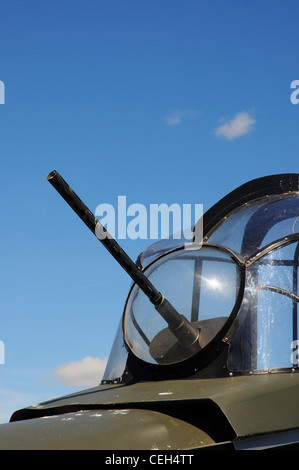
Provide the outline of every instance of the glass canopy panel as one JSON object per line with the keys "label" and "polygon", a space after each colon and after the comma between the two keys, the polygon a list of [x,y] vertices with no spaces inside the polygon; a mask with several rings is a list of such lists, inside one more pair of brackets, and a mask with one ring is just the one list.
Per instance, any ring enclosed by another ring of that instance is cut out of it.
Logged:
{"label": "glass canopy panel", "polygon": [[[174,307],[179,313],[184,315],[200,332],[200,344],[201,348],[205,347],[223,327],[234,307],[239,289],[239,268],[231,255],[224,251],[209,247],[203,247],[199,250],[178,250],[162,257],[151,265],[145,272],[152,283]],[[167,324],[141,290],[135,285],[130,293],[125,310],[123,325],[124,335],[128,346],[136,356],[146,362],[154,364],[171,364],[182,361],[189,357],[190,353],[182,347],[169,329]]]}
{"label": "glass canopy panel", "polygon": [[298,266],[299,242],[297,241],[291,244],[274,250],[251,265],[247,270],[245,295],[237,319],[237,330],[233,337],[229,360],[229,369],[238,371],[253,370],[263,370],[292,367],[298,365],[298,359],[294,353],[298,346]]}
{"label": "glass canopy panel", "polygon": [[299,230],[299,225],[298,221],[299,217],[298,209],[299,205],[299,193],[268,196],[243,205],[226,218],[221,221],[207,236],[207,240],[209,244],[218,244],[232,249],[246,258],[253,254],[263,246],[285,236],[295,233]]}

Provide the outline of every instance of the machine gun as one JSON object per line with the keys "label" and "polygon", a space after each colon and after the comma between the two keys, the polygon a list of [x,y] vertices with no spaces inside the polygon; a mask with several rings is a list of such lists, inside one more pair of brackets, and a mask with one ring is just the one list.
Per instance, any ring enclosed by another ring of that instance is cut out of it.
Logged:
{"label": "machine gun", "polygon": [[139,287],[152,303],[157,311],[167,323],[170,330],[187,353],[192,355],[200,351],[201,347],[199,343],[200,329],[195,328],[184,315],[180,314],[172,305],[155,287],[149,280],[142,271],[131,259],[106,229],[87,207],[57,171],[53,170],[46,178],[76,213],[97,238],[105,247]]}

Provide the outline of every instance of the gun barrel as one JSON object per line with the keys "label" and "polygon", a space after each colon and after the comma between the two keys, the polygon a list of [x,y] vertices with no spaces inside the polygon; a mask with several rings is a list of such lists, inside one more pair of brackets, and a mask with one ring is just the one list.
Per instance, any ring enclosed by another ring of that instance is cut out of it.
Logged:
{"label": "gun barrel", "polygon": [[48,174],[47,179],[58,192],[105,247],[118,262],[145,294],[154,305],[156,309],[168,324],[171,330],[184,345],[192,347],[192,350],[197,349],[199,332],[185,317],[177,312],[174,308],[153,285],[145,275],[136,265],[111,235],[103,226],[56,170]]}
{"label": "gun barrel", "polygon": [[[46,177],[51,184],[76,213],[87,226],[130,276],[144,292],[155,305],[160,303],[162,299],[162,296],[143,273],[114,239],[100,222],[87,207],[83,202],[66,182],[58,172],[54,170]],[[106,236],[99,238],[96,234],[105,232]]]}

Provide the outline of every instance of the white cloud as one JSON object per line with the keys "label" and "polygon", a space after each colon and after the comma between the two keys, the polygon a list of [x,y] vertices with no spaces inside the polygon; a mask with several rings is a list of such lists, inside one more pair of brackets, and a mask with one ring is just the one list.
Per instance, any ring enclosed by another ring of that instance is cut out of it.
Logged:
{"label": "white cloud", "polygon": [[186,111],[175,110],[164,119],[164,121],[167,125],[172,126],[176,125],[181,124],[182,120],[188,117],[195,117],[197,114],[197,112],[193,110],[184,110]]}
{"label": "white cloud", "polygon": [[252,130],[255,123],[255,119],[254,119],[246,112],[241,112],[237,114],[230,120],[221,125],[216,129],[215,134],[219,136],[223,137],[229,140],[232,140],[241,136],[247,134]]}
{"label": "white cloud", "polygon": [[55,369],[53,374],[55,378],[61,381],[64,385],[73,386],[95,386],[99,384],[102,378],[106,365],[108,359],[102,359],[88,356],[83,359],[75,362],[66,363],[62,364]]}
{"label": "white cloud", "polygon": [[[43,385],[54,379],[59,380],[63,385],[72,386],[97,386],[101,380],[106,366],[107,360],[88,356],[83,359],[78,361],[62,364],[55,369],[52,376],[42,380]],[[0,387],[0,424],[8,422],[12,414],[17,410],[49,399],[48,392],[38,393],[40,392],[27,392],[4,388]]]}

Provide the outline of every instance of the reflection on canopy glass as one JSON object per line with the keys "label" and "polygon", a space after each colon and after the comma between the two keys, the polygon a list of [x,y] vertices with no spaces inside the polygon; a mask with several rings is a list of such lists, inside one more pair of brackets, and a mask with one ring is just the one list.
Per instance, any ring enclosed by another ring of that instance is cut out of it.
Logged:
{"label": "reflection on canopy glass", "polygon": [[[231,255],[224,251],[211,247],[203,247],[199,250],[178,250],[162,257],[150,266],[145,272],[150,280],[163,294],[179,313],[183,314],[200,332],[200,347],[204,348],[220,331],[233,310],[239,290],[239,268]],[[135,355],[146,362],[154,364],[172,364],[184,360],[190,356],[190,352],[186,351],[180,344],[168,328],[167,324],[140,289],[135,285],[131,292],[126,306],[123,326],[127,344]]]}
{"label": "reflection on canopy glass", "polygon": [[246,286],[244,297],[238,317],[238,329],[233,339],[232,347],[229,364],[230,370],[265,370],[298,366],[298,359],[293,352],[293,348],[297,348],[298,330],[297,318],[298,300],[298,265],[299,243],[295,242],[272,251],[255,262],[247,269]]}

